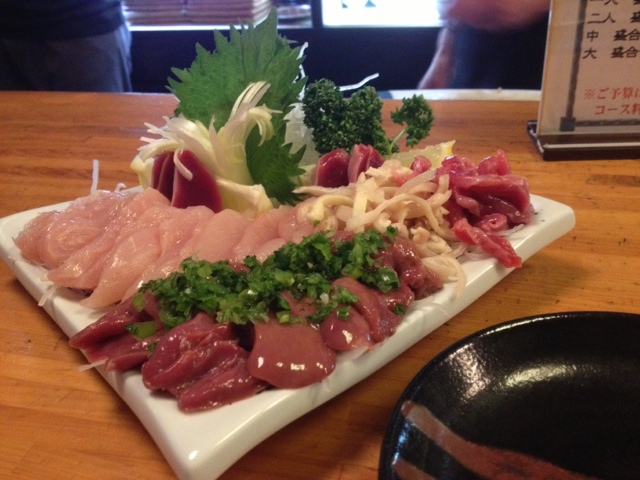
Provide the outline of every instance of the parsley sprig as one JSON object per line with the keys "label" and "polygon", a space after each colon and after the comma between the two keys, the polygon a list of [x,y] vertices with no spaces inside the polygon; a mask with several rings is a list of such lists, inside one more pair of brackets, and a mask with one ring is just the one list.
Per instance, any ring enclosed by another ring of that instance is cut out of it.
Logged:
{"label": "parsley sprig", "polygon": [[[357,234],[350,240],[332,239],[326,231],[310,235],[298,244],[288,243],[271,255],[261,264],[253,255],[245,258],[243,268],[235,270],[228,261],[210,262],[190,258],[183,261],[179,272],[175,272],[164,279],[151,280],[141,287],[133,302],[141,307],[145,292],[150,292],[160,304],[160,320],[168,327],[172,328],[186,321],[199,312],[206,312],[221,322],[230,322],[243,325],[251,322],[266,321],[271,310],[281,322],[290,323],[307,321],[318,324],[334,310],[341,319],[348,316],[348,305],[358,302],[358,297],[342,287],[336,288],[331,285],[334,280],[346,276],[356,279],[366,285],[384,292],[399,287],[399,280],[394,270],[377,264],[376,256],[394,238],[395,230],[389,229],[384,235],[374,230]],[[313,307],[313,312],[302,319],[292,314],[284,294],[288,295],[297,300],[309,302]]]}

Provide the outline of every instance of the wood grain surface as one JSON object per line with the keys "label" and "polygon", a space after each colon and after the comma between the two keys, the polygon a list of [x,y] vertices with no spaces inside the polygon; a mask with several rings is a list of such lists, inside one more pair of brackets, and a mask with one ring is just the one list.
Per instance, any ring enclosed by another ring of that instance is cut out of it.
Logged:
{"label": "wood grain surface", "polygon": [[[537,118],[536,102],[476,101],[432,101],[436,122],[428,143],[456,139],[455,152],[476,161],[504,149],[515,172],[529,178],[531,192],[566,204],[574,208],[577,224],[574,230],[538,253],[464,311],[364,381],[273,435],[249,452],[220,478],[227,479],[376,479],[382,438],[394,405],[409,381],[430,359],[457,340],[492,324],[531,315],[574,310],[602,310],[640,313],[640,163],[636,160],[622,160],[543,162],[526,133],[526,121]],[[4,265],[0,263],[0,479],[170,479],[176,477],[145,429],[97,372],[77,370],[85,358],[67,345],[67,338]],[[100,161],[100,189],[114,189],[120,182],[134,187],[137,178],[128,167],[145,133],[145,121],[160,126],[163,116],[172,115],[176,100],[169,95],[0,92],[0,217],[89,194],[93,158]]]}

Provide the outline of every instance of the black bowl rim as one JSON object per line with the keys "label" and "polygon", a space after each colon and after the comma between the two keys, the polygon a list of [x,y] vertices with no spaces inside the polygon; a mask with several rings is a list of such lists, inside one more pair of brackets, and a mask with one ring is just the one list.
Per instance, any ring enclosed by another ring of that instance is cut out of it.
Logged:
{"label": "black bowl rim", "polygon": [[398,420],[401,416],[401,407],[404,400],[412,398],[415,391],[421,387],[427,372],[432,369],[461,348],[472,343],[478,339],[486,336],[493,335],[501,331],[531,324],[546,323],[564,320],[589,319],[613,317],[640,322],[640,314],[625,312],[602,310],[586,310],[584,311],[567,311],[552,313],[532,315],[506,321],[482,329],[458,340],[437,354],[418,371],[401,394],[391,414],[382,442],[379,459],[378,480],[394,480],[395,478],[391,469],[392,461],[395,453],[393,440],[398,426]]}

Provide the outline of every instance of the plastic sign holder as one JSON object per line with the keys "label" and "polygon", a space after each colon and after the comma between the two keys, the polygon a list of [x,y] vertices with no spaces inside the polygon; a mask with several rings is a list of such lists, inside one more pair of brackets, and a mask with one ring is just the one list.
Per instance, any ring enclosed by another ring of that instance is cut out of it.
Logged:
{"label": "plastic sign holder", "polygon": [[537,121],[528,122],[528,130],[544,160],[640,158],[640,0],[552,0],[541,99]]}

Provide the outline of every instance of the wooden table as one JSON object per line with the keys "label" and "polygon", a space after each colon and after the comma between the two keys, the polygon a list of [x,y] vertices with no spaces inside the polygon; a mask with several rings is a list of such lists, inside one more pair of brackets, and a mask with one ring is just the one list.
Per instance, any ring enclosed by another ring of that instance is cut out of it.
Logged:
{"label": "wooden table", "polygon": [[[526,121],[537,117],[537,102],[433,101],[436,121],[429,143],[456,139],[455,151],[476,161],[501,149],[505,150],[515,172],[529,177],[531,192],[572,206],[578,223],[573,231],[539,252],[475,303],[366,380],[270,437],[252,450],[223,475],[223,479],[375,479],[382,438],[393,407],[407,384],[426,362],[458,339],[493,324],[529,315],[575,310],[604,310],[640,313],[640,163],[632,160],[544,162],[525,132]],[[140,422],[96,372],[79,372],[77,367],[85,361],[79,352],[68,347],[66,337],[2,263],[0,267],[0,299],[2,311],[0,339],[0,478],[13,479],[155,479],[174,478],[173,472]],[[144,122],[162,125],[162,116],[171,115],[176,101],[168,95],[45,93],[0,93],[0,217],[72,199],[89,193],[93,158],[100,160],[100,188],[114,189],[119,182],[134,186],[137,179],[128,167],[145,132]]]}

